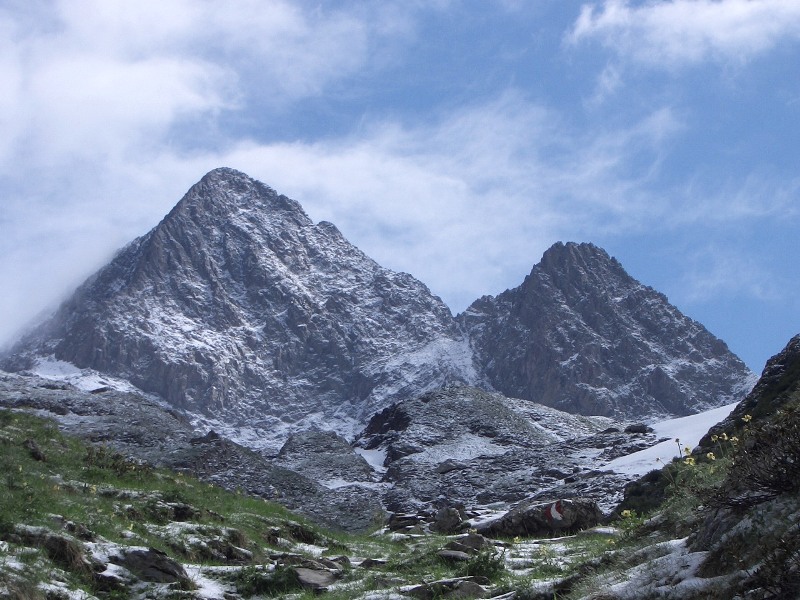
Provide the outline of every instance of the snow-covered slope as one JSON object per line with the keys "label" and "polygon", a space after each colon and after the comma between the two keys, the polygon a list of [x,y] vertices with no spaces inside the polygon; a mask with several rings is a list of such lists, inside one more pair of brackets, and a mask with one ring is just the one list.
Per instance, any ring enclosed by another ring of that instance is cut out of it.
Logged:
{"label": "snow-covered slope", "polygon": [[636,476],[641,476],[653,470],[658,469],[671,462],[673,458],[681,456],[685,452],[685,448],[694,449],[703,437],[712,427],[725,419],[738,404],[730,404],[690,416],[658,422],[651,425],[656,436],[663,441],[646,449],[617,458],[608,462],[602,468],[618,473]]}

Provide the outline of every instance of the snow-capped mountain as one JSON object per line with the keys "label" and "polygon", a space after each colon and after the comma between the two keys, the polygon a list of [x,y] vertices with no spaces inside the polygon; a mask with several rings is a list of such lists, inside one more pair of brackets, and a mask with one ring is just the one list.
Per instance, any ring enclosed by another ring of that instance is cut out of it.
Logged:
{"label": "snow-capped mountain", "polygon": [[385,270],[344,239],[333,224],[312,222],[298,203],[232,169],[217,169],[203,177],[153,231],[129,244],[107,266],[85,283],[51,320],[25,339],[17,351],[29,361],[33,355],[49,356],[129,380],[142,390],[160,395],[174,406],[232,424],[272,430],[289,420],[301,427],[320,422],[346,431],[381,407],[385,399],[396,395],[411,396],[453,381],[475,382],[478,378],[466,340],[444,303],[412,276]]}
{"label": "snow-capped mountain", "polygon": [[475,302],[457,318],[470,337],[476,361],[483,369],[492,387],[508,396],[530,400],[573,413],[634,418],[687,415],[740,400],[755,383],[755,377],[727,346],[698,323],[685,316],[661,294],[630,277],[617,260],[593,244],[558,243],[549,249],[520,286],[494,297],[485,296]]}
{"label": "snow-capped mountain", "polygon": [[52,358],[123,379],[196,417],[195,424],[235,429],[240,440],[277,449],[290,431],[316,426],[350,436],[387,405],[450,384],[467,384],[583,414],[603,414],[639,420],[656,415],[685,414],[736,400],[746,392],[752,374],[721,342],[669,304],[665,297],[631,279],[617,262],[593,245],[559,244],[549,250],[520,288],[479,300],[455,319],[443,302],[412,276],[384,269],[347,241],[331,223],[313,223],[298,203],[233,169],[216,169],[205,176],[152,231],[125,247],[112,262],[83,284],[55,315],[20,341],[1,366],[18,371]]}

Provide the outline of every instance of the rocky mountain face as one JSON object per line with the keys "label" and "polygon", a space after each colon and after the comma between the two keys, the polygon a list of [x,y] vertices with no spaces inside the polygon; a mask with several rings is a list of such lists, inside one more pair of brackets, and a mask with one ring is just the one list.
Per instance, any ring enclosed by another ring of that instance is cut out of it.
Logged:
{"label": "rocky mountain face", "polygon": [[456,505],[471,506],[512,503],[525,499],[572,497],[591,498],[609,512],[620,499],[623,487],[632,477],[598,469],[612,459],[653,445],[658,440],[646,429],[619,423],[605,417],[588,417],[566,413],[527,401],[512,399],[470,387],[451,386],[391,406],[374,416],[355,443],[356,447],[378,453],[386,469],[383,481],[389,485],[384,494],[385,505],[391,512],[407,512],[430,507],[441,508]]}
{"label": "rocky mountain face", "polygon": [[626,416],[643,415],[685,415],[738,400],[753,386],[745,365],[701,325],[680,313],[663,295],[631,278],[617,261],[593,244],[559,243],[550,248],[518,288],[476,300],[458,319],[470,337],[477,363],[482,366],[491,385],[507,396],[532,400],[565,411],[588,415]]}
{"label": "rocky mountain face", "polygon": [[644,419],[648,417],[685,414],[732,401],[746,393],[751,374],[721,342],[669,304],[665,297],[631,279],[614,259],[590,244],[558,244],[548,251],[519,288],[478,300],[455,319],[443,302],[412,276],[385,270],[344,239],[332,223],[313,223],[297,202],[232,169],[216,169],[203,177],[153,231],[129,244],[107,266],[81,286],[51,319],[24,337],[0,366],[12,370],[31,368],[44,359],[57,359],[119,377],[194,417],[194,426],[229,427],[228,434],[275,453],[291,432],[316,427],[352,436],[386,406],[450,384],[466,384],[578,413]]}
{"label": "rocky mountain face", "polygon": [[349,433],[352,423],[367,419],[389,396],[409,396],[455,381],[478,381],[467,341],[443,302],[412,276],[385,270],[345,240],[331,223],[314,224],[297,203],[233,169],[216,169],[197,183],[154,230],[124,248],[108,266],[86,282],[53,318],[18,345],[11,367],[31,366],[34,356],[49,356],[127,379],[140,389],[157,394],[178,408],[218,418],[222,422],[282,432],[283,421],[295,422],[297,429],[320,423]]}
{"label": "rocky mountain face", "polygon": [[[800,514],[800,374],[800,334],[769,361],[753,391],[722,422],[714,426],[689,456],[675,461],[629,488],[625,503],[644,492],[657,497],[650,510],[656,510],[633,537],[645,546],[625,557],[624,563],[594,577],[584,585],[586,590],[608,590],[603,599],[644,598],[692,599],[723,598],[786,599],[800,597],[800,532],[797,525]],[[589,592],[580,598],[594,599],[599,597]]]}

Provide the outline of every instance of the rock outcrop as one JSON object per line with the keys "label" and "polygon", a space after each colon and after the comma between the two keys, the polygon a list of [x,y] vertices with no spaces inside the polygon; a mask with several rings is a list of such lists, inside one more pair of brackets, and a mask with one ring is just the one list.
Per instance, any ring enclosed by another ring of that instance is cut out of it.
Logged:
{"label": "rock outcrop", "polygon": [[[142,395],[111,390],[98,394],[78,390],[67,384],[56,383],[44,379],[0,372],[0,407],[29,410],[49,415],[59,421],[64,431],[118,453],[126,459],[136,459],[155,466],[162,466],[188,473],[231,490],[240,490],[252,495],[276,501],[330,527],[352,531],[364,531],[373,528],[385,519],[379,493],[371,489],[346,487],[330,490],[302,473],[275,464],[262,455],[213,433],[198,437],[190,424],[173,411]],[[170,512],[170,518],[180,520],[179,516]],[[350,451],[354,462],[361,459]]]}
{"label": "rock outcrop", "polygon": [[593,244],[558,243],[548,250],[519,287],[477,300],[457,318],[469,335],[477,359],[493,388],[508,396],[527,399],[568,412],[631,418],[690,414],[739,400],[755,382],[746,366],[700,324],[681,314],[663,295],[631,278],[617,261]]}
{"label": "rock outcrop", "polygon": [[355,444],[385,457],[384,481],[390,484],[383,497],[389,511],[402,513],[430,507],[447,508],[459,503],[468,506],[501,502],[517,502],[531,497],[570,496],[588,496],[600,502],[609,510],[619,501],[622,488],[633,477],[597,471],[598,467],[616,457],[648,447],[658,441],[652,433],[624,433],[625,425],[604,417],[588,417],[566,413],[528,401],[515,399],[465,386],[451,386],[388,407],[372,419]]}

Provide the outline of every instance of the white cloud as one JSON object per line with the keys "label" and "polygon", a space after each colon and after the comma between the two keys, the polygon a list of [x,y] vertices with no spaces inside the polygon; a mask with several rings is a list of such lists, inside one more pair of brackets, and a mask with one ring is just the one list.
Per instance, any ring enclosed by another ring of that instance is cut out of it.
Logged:
{"label": "white cloud", "polygon": [[[206,143],[214,143],[216,116],[249,103],[275,107],[303,97],[321,94],[330,86],[364,67],[379,36],[401,35],[403,19],[396,9],[347,11],[310,8],[283,0],[191,1],[112,3],[101,0],[56,0],[28,5],[25,10],[0,7],[0,125],[0,175],[13,176],[21,157],[27,163],[48,166],[101,158],[118,159],[141,150],[141,146],[181,142],[172,131],[186,120],[205,132]],[[391,16],[399,24],[390,28],[385,21]]]}
{"label": "white cloud", "polygon": [[[224,155],[213,150],[233,143],[220,128],[220,116],[256,104],[264,110],[322,93],[368,64],[377,45],[411,34],[413,20],[398,6],[328,8],[284,0],[148,0],[120,3],[97,0],[46,0],[0,5],[0,176],[0,278],[4,283],[0,299],[0,340],[4,339],[109,258],[114,249],[153,226],[204,170],[218,165]],[[192,141],[181,138],[190,123]]]}
{"label": "white cloud", "polygon": [[696,303],[715,301],[722,297],[745,297],[766,302],[782,300],[786,286],[755,257],[743,254],[728,244],[726,247],[715,246],[702,249],[690,258],[687,272],[682,285],[682,294],[689,302]]}
{"label": "white cloud", "polygon": [[709,186],[708,178],[702,179],[699,173],[681,189],[675,191],[672,200],[674,208],[667,220],[672,226],[679,227],[703,222],[709,227],[724,228],[734,223],[754,223],[766,220],[786,222],[800,218],[800,206],[797,201],[800,194],[800,178],[789,180],[755,168],[748,173],[730,176],[728,182],[714,181],[713,187]]}
{"label": "white cloud", "polygon": [[740,63],[771,49],[785,39],[800,40],[800,3],[786,0],[669,0],[658,2],[647,2],[633,7],[628,0],[606,0],[601,6],[585,4],[567,39],[574,44],[589,39],[596,39],[616,52],[623,61],[630,60],[653,67],[670,69],[709,60]]}
{"label": "white cloud", "polygon": [[[511,92],[491,102],[465,108],[421,125],[382,120],[364,128],[359,136],[311,143],[281,143],[237,142],[226,149],[185,154],[166,148],[120,161],[104,161],[102,173],[71,174],[63,188],[50,180],[32,183],[9,213],[18,236],[0,242],[0,253],[15,260],[0,261],[0,280],[19,282],[0,296],[5,314],[28,319],[38,307],[29,299],[61,295],[109,258],[113,250],[153,226],[206,170],[223,165],[240,169],[300,201],[315,220],[333,220],[351,240],[385,266],[410,272],[427,283],[458,311],[483,293],[496,293],[519,282],[550,244],[569,235],[580,239],[593,233],[638,227],[649,220],[654,206],[646,187],[648,176],[627,171],[632,155],[655,170],[661,146],[677,127],[669,111],[658,111],[629,130],[585,133],[570,130],[555,114]],[[46,203],[29,203],[33,193],[51,197]],[[35,264],[37,269],[21,274],[23,264]],[[47,243],[31,244],[37,236]]]}
{"label": "white cloud", "polygon": [[[458,310],[483,293],[495,293],[518,283],[549,245],[557,240],[644,227],[660,209],[647,189],[649,179],[658,169],[662,144],[679,128],[668,110],[658,111],[629,130],[576,132],[560,123],[557,115],[511,92],[489,103],[463,108],[434,123],[407,125],[396,122],[378,122],[358,137],[308,144],[242,144],[218,159],[245,171],[300,201],[314,218],[334,221],[351,240],[382,264],[417,275]],[[634,156],[641,169],[627,169]]]}

